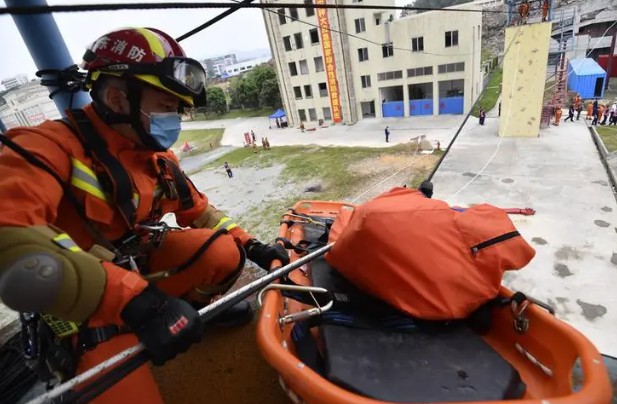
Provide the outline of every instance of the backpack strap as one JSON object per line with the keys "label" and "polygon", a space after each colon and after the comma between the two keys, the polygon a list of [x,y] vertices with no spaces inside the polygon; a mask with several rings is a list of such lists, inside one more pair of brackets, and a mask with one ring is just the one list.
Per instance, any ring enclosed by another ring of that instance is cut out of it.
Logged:
{"label": "backpack strap", "polygon": [[69,111],[70,121],[74,122],[77,127],[73,129],[88,155],[101,165],[106,172],[108,181],[101,182],[105,192],[109,193],[128,226],[132,229],[135,224],[136,218],[136,208],[133,203],[133,188],[131,178],[120,162],[109,152],[106,141],[97,133],[92,123],[83,110],[79,109],[74,109]]}
{"label": "backpack strap", "polygon": [[160,156],[155,159],[159,170],[158,176],[160,185],[163,189],[167,197],[171,199],[179,199],[181,210],[191,209],[194,205],[193,195],[190,188],[188,178],[174,161],[165,157]]}

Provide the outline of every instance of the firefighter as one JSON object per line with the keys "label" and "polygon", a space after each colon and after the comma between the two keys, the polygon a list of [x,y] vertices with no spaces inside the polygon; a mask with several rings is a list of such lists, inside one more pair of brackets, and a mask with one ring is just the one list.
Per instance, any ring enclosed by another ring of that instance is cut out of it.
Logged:
{"label": "firefighter", "polygon": [[519,6],[519,11],[520,21],[519,19],[520,24],[526,24],[527,18],[530,10],[530,6],[527,0],[524,0]]}
{"label": "firefighter", "polygon": [[[80,373],[140,341],[146,346],[155,365],[162,365],[202,338],[202,326],[196,310],[217,295],[224,293],[240,275],[246,257],[267,270],[275,259],[288,264],[287,252],[282,246],[262,244],[213,206],[180,169],[176,156],[169,149],[180,135],[180,112],[205,100],[205,72],[199,62],[186,56],[179,44],[167,34],[153,28],[119,29],[97,39],[86,51],[82,67],[88,71],[85,86],[90,89],[93,103],[80,110],[71,110],[67,121],[47,121],[36,127],[13,129],[6,134],[14,146],[3,148],[0,158],[0,300],[19,313],[41,313],[41,318],[52,316],[70,326],[56,346],[50,341],[50,357],[63,355],[64,368],[50,371],[68,377]],[[96,402],[163,402],[148,367],[142,366],[97,398]],[[252,315],[249,302],[240,302],[221,316],[230,324],[249,321]],[[171,230],[160,221],[166,213],[174,213],[180,228]],[[36,326],[45,328],[46,322],[41,320]],[[66,353],[66,340],[73,351]]]}
{"label": "firefighter", "polygon": [[549,10],[550,7],[549,0],[544,0],[542,4],[542,22],[546,22],[548,18]]}

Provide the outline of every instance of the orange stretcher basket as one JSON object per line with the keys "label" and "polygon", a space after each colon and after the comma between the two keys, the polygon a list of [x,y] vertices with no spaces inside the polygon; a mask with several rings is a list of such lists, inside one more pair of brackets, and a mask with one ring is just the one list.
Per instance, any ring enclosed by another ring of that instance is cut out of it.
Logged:
{"label": "orange stretcher basket", "polygon": [[[518,404],[611,404],[612,387],[602,356],[591,342],[577,330],[557,318],[530,298],[531,303],[525,304],[524,313],[517,317],[512,306],[494,308],[491,312],[492,324],[489,332],[479,336],[488,349],[496,352],[501,359],[517,373],[525,387],[519,398],[479,400],[459,399],[439,401],[439,397],[428,401],[434,403],[470,402],[476,404],[497,404],[505,401]],[[392,402],[355,391],[333,382],[298,359],[292,336],[293,322],[282,324],[281,318],[306,310],[309,306],[289,297],[285,297],[280,289],[271,289],[262,294],[262,307],[257,326],[257,342],[263,357],[279,374],[282,387],[293,402],[317,404],[373,404]],[[305,231],[307,225],[320,225],[319,220],[334,219],[341,209],[353,209],[353,205],[340,202],[300,201],[282,217],[279,236],[288,239],[294,244],[306,238]],[[289,278],[298,285],[311,287],[310,263],[290,273]],[[417,401],[412,388],[407,397],[395,402],[427,402],[426,398]],[[583,380],[573,379],[573,369],[578,366],[582,369]],[[351,361],[348,366],[353,380],[354,367],[360,368],[363,364]],[[503,286],[499,294],[507,298],[514,294]],[[310,329],[318,342],[321,328],[315,327]],[[376,340],[373,351],[379,352],[383,349]],[[291,261],[298,259],[299,255],[291,251]],[[409,386],[413,385],[414,376],[409,374]],[[320,351],[324,355],[323,346],[319,344]],[[348,343],[353,344],[352,333]],[[525,322],[525,327],[520,327],[521,321]]]}

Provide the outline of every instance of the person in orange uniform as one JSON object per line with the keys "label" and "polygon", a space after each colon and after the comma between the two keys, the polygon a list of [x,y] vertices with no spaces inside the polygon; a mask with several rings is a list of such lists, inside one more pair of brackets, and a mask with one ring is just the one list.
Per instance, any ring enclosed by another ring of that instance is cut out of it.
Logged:
{"label": "person in orange uniform", "polygon": [[555,120],[554,122],[555,126],[559,126],[560,121],[562,116],[562,111],[561,107],[556,107],[555,110]]}
{"label": "person in orange uniform", "polygon": [[[213,296],[224,293],[239,276],[247,258],[268,270],[275,259],[288,264],[288,254],[282,246],[262,244],[211,204],[180,169],[176,156],[169,149],[179,136],[182,110],[205,101],[205,72],[198,61],[187,58],[179,44],[164,32],[151,28],[115,30],[97,39],[86,51],[82,67],[89,72],[85,81],[94,102],[81,110],[71,110],[66,121],[47,121],[36,127],[10,129],[4,142],[14,147],[4,147],[0,156],[0,298],[12,310],[30,314],[21,320],[33,322],[31,313],[40,315],[34,327],[54,331],[48,316],[71,326],[57,345],[50,341],[50,357],[64,357],[63,368],[54,370],[67,377],[84,371],[140,341],[150,353],[154,365],[161,365],[201,339],[203,327],[196,309],[208,303]],[[148,367],[142,366],[97,398],[94,402],[163,402]],[[248,302],[241,302],[220,316],[229,324],[249,321],[253,314]],[[174,213],[180,228],[171,229],[160,221],[166,213]]]}
{"label": "person in orange uniform", "polygon": [[526,24],[527,19],[530,9],[530,8],[529,4],[527,0],[524,0],[519,6],[520,25],[521,24]]}
{"label": "person in orange uniform", "polygon": [[586,120],[592,120],[593,118],[593,104],[590,100],[587,104],[587,107]]}
{"label": "person in orange uniform", "polygon": [[546,22],[548,18],[549,9],[550,7],[549,0],[544,0],[542,6],[542,22]]}

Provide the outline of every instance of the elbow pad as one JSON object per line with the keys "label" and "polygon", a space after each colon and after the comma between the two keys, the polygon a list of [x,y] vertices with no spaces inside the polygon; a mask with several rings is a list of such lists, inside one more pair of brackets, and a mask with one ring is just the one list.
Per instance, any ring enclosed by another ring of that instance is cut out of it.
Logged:
{"label": "elbow pad", "polygon": [[59,233],[46,226],[35,226],[31,227],[0,227],[0,300],[10,308],[17,311],[28,312],[48,313],[64,320],[80,322],[84,321],[97,309],[106,285],[106,272],[98,258],[81,250],[66,233]]}

